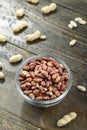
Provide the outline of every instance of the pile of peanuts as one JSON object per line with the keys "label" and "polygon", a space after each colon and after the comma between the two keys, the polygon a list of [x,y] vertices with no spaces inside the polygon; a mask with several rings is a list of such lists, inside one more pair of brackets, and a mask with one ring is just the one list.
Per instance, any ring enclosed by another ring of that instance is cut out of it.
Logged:
{"label": "pile of peanuts", "polygon": [[40,58],[39,57],[29,62],[22,67],[22,71],[20,72],[19,77],[20,86],[24,94],[28,96],[33,99],[42,100],[49,100],[54,99],[58,97],[62,94],[63,94],[67,86],[69,77],[67,72],[65,68],[62,64],[57,62],[54,58],[48,57],[50,58],[46,57]]}

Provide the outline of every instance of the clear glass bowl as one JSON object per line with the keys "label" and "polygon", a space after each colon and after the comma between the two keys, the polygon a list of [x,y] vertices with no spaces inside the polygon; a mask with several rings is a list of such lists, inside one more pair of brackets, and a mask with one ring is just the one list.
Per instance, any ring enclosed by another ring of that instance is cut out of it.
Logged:
{"label": "clear glass bowl", "polygon": [[[43,108],[52,106],[57,104],[63,100],[68,93],[72,85],[72,76],[70,70],[66,64],[65,63],[65,62],[60,59],[60,58],[49,55],[36,55],[38,56],[34,56],[30,58],[29,58],[25,61],[23,63],[18,69],[16,75],[15,79],[16,85],[18,91],[24,99],[24,100],[30,104],[31,104],[38,107],[42,107]],[[63,94],[56,98],[52,100],[43,101],[32,99],[27,96],[23,94],[23,92],[20,87],[20,81],[19,83],[18,78],[19,74],[22,70],[23,65],[27,64],[28,62],[38,57],[52,57],[57,61],[60,63],[62,63],[66,69],[68,73],[69,79],[68,84]]]}

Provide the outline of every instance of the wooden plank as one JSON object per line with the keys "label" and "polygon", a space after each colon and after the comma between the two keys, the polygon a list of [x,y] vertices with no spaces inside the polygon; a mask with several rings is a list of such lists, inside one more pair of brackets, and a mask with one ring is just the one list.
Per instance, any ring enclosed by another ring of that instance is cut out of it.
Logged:
{"label": "wooden plank", "polygon": [[[72,71],[73,71],[81,75],[86,76],[87,69],[86,68],[87,63],[86,54],[86,48],[83,47],[85,46],[81,46],[81,47],[80,51],[78,48],[80,48],[78,44],[77,43],[76,47],[72,48],[66,46],[68,46],[68,42],[67,45],[65,45],[66,43],[64,42],[68,40],[66,39],[64,40],[63,38],[64,44],[63,43],[61,44],[62,37],[58,38],[59,42],[58,44],[56,39],[54,39],[53,41],[53,37],[49,39],[51,40],[52,43],[50,43],[50,41],[42,41],[44,42],[37,41],[37,43],[33,42],[36,44],[31,44],[31,45],[24,43],[26,42],[22,39],[23,37],[22,33],[20,36],[20,38],[12,38],[8,36],[8,38],[9,42],[10,42],[14,45],[18,46],[26,50],[34,53],[35,54],[50,53],[48,54],[55,55],[61,58],[68,64]],[[76,52],[75,50],[74,48],[76,48]],[[59,46],[63,45],[62,46],[62,47]],[[75,66],[79,65],[78,66],[78,67]],[[65,49],[60,49],[63,48]],[[66,49],[65,51],[63,50]],[[77,54],[78,51],[78,56]],[[50,36],[52,36],[51,34]],[[75,53],[75,57],[74,55]],[[56,40],[56,43],[55,41]]]}
{"label": "wooden plank", "polygon": [[[73,34],[73,36],[77,35],[82,36],[85,38],[87,38],[87,34],[86,36],[87,31],[86,26],[82,25],[79,25],[78,23],[78,28],[74,29],[75,30],[70,30],[67,26],[70,20],[72,20],[76,17],[81,17],[86,20],[86,16],[83,15],[78,13],[79,12],[74,12],[73,14],[73,11],[66,8],[61,7],[59,4],[58,9],[58,10],[52,14],[48,15],[42,15],[41,10],[42,5],[44,6],[50,3],[50,1],[45,1],[47,0],[41,1],[40,2],[37,6],[35,6],[33,5],[28,3],[25,1],[15,0],[17,1],[12,1],[8,2],[10,1],[8,0],[2,3],[0,4],[2,4],[2,8],[0,8],[0,11],[8,15],[8,14],[14,16],[15,16],[15,13],[18,8],[23,7],[25,10],[26,18],[27,16],[29,20],[34,20],[35,18],[36,22],[38,22],[40,25],[42,20],[42,18],[44,22],[48,24],[49,23],[51,23],[51,25],[57,27],[57,28],[61,28],[66,31],[68,31],[68,32]],[[6,9],[7,11],[4,10]],[[9,9],[10,7],[10,11]],[[39,17],[39,21],[38,20]]]}
{"label": "wooden plank", "polygon": [[16,116],[12,114],[7,112],[0,109],[0,130],[29,130],[27,129],[32,130],[41,130],[41,128],[39,128],[33,125],[26,121],[21,119],[22,118],[19,118]]}
{"label": "wooden plank", "polygon": [[[58,44],[58,48],[63,52],[68,54],[68,51],[70,55],[74,56],[74,55],[79,57],[76,58],[81,58],[82,56],[82,60],[85,60],[86,56],[86,46],[87,46],[86,44],[87,40],[83,38],[75,36],[73,36],[73,35],[69,33],[68,35],[67,32],[63,32],[61,29],[57,29],[54,25],[53,27],[49,24],[50,25],[46,24],[45,23],[45,27],[44,24],[43,20],[40,22],[43,22],[43,25],[39,25],[38,23],[30,22],[29,24],[29,28],[24,31],[24,32],[17,36],[13,35],[12,28],[11,28],[4,26],[4,23],[3,25],[0,29],[2,32],[3,33],[7,35],[8,36],[8,40],[12,38],[10,37],[13,37],[13,39],[21,39],[22,42],[25,42],[25,35],[29,33],[31,33],[37,30],[37,29],[40,30],[41,30],[41,32],[47,35],[47,40],[45,42],[46,44],[50,44],[50,41],[52,41],[51,47],[52,45],[56,47],[57,47]],[[79,46],[77,47],[78,46],[74,47],[73,46],[73,50],[71,47],[69,47],[68,43],[69,45],[70,40],[74,39],[73,38],[78,40],[76,41],[80,44],[76,44]],[[9,17],[11,18],[5,16],[4,18],[7,22],[7,24],[9,24],[8,20],[10,19],[12,21],[10,22],[15,21],[15,18],[13,17]],[[28,21],[28,18],[26,18],[26,21]],[[39,41],[39,43],[42,43],[42,41]],[[3,23],[5,22],[2,19]],[[31,18],[33,16],[32,14]],[[39,19],[36,20],[39,21]],[[22,39],[23,37],[23,41]],[[19,43],[18,45],[20,45]],[[66,51],[65,49],[66,47]],[[81,53],[82,52],[84,53]]]}
{"label": "wooden plank", "polygon": [[52,0],[50,1],[55,2],[60,5],[67,8],[72,10],[81,14],[83,14],[87,16],[87,12],[86,14],[87,10],[87,0],[72,0],[74,1],[70,0],[69,1],[65,0],[60,0],[62,1],[58,0]]}

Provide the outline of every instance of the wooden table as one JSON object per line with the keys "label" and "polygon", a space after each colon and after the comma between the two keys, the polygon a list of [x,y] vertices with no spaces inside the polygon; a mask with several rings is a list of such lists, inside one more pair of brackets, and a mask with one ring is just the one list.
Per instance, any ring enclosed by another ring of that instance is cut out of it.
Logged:
{"label": "wooden table", "polygon": [[[4,62],[4,67],[2,71],[5,73],[5,81],[0,83],[0,130],[57,130],[64,130],[62,129],[71,130],[87,130],[87,93],[83,93],[77,90],[76,85],[82,85],[87,87],[87,25],[78,25],[78,27],[72,30],[67,27],[68,23],[76,17],[81,17],[85,20],[87,20],[87,0],[40,0],[39,5],[34,5],[30,4],[25,0],[2,0],[0,3],[0,33],[7,35],[7,44],[0,44],[0,61]],[[15,86],[15,76],[17,69],[23,61],[30,57],[34,55],[41,54],[48,53],[52,55],[60,57],[68,65],[71,70],[73,78],[73,82],[72,87],[69,93],[63,101],[59,104],[49,108],[44,109],[35,107],[25,102],[18,92]],[[25,15],[23,19],[28,22],[28,28],[19,34],[14,36],[12,29],[14,25],[17,21],[15,15],[16,10],[20,8],[25,8]],[[69,124],[62,128],[58,128],[56,125],[57,120],[61,118],[65,114],[70,112],[73,111],[77,113],[78,117]],[[26,43],[25,38],[25,34],[32,33],[37,30],[40,30],[43,35],[44,33],[47,37],[47,39],[43,41],[39,40],[32,43],[33,44]],[[52,2],[56,2],[58,7],[56,11],[48,15],[43,15],[41,11],[41,7],[51,3]],[[23,60],[21,63],[13,65],[8,62],[9,57],[20,52],[23,56]],[[77,39],[77,44],[71,48],[68,43],[73,39]]]}

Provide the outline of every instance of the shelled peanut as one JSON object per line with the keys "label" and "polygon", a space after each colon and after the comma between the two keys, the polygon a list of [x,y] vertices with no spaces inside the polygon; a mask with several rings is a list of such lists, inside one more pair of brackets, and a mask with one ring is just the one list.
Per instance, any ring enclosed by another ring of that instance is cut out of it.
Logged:
{"label": "shelled peanut", "polygon": [[22,69],[19,75],[19,77],[18,79],[20,83],[20,87],[24,94],[28,96],[33,99],[42,100],[51,100],[56,98],[60,96],[65,90],[67,86],[69,77],[67,72],[65,68],[62,64],[57,62],[55,59],[50,57],[51,58],[46,57],[40,58],[39,57],[35,59],[31,61],[30,61],[22,67]]}

